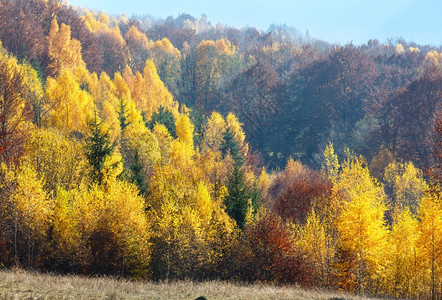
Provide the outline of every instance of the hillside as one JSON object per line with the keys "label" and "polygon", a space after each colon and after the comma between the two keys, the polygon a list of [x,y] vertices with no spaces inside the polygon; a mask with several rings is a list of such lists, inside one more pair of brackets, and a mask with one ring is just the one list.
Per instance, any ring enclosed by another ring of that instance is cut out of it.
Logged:
{"label": "hillside", "polygon": [[164,20],[118,17],[72,7],[58,0],[2,1],[0,10],[0,265],[68,274],[121,276],[134,279],[261,282],[343,290],[359,294],[401,297],[440,297],[442,272],[441,125],[442,49],[400,41],[383,44],[374,39],[363,45],[331,45],[308,36],[295,36],[290,28],[275,25],[267,33],[250,27],[241,29],[212,25],[204,18],[198,19],[186,14]]}

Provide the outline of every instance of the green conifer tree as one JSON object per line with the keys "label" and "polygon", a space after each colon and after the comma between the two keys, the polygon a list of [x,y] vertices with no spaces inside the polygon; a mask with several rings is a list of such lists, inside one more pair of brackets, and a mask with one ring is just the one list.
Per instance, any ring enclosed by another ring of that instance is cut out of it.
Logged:
{"label": "green conifer tree", "polygon": [[[104,132],[102,130],[102,123],[98,121],[96,113],[94,119],[88,123],[90,131],[90,135],[86,138],[86,155],[89,162],[92,168],[91,173],[92,181],[101,185],[103,181],[103,172],[105,165],[106,158],[112,155],[115,149],[116,143],[112,142],[108,131]],[[115,164],[111,166],[111,167],[115,167]]]}

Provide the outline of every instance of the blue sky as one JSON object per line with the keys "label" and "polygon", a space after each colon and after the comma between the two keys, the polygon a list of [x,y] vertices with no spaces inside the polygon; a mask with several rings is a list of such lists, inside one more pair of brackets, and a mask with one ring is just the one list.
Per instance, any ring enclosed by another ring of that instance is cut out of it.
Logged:
{"label": "blue sky", "polygon": [[120,14],[124,12],[130,17],[134,14],[141,15],[147,14],[155,17],[164,18],[171,15],[175,17],[181,13],[188,13],[198,18],[203,14],[207,15],[209,21],[215,24],[219,22],[236,27],[252,26],[265,30],[273,23],[290,25],[304,33],[308,29],[311,36],[319,38],[330,42],[343,44],[350,42],[357,44],[366,43],[369,39],[376,38],[383,42],[390,38],[395,39],[399,37],[421,44],[428,44],[436,46],[442,45],[442,0],[323,0],[270,0],[266,1],[258,0],[184,1],[180,0],[127,0],[123,1],[109,0],[69,0],[70,5],[101,10],[113,14]]}

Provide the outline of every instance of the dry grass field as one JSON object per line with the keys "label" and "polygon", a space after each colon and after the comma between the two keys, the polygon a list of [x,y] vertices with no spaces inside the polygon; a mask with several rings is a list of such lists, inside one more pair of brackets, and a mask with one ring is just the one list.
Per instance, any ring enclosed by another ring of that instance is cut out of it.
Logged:
{"label": "dry grass field", "polygon": [[200,296],[204,296],[207,300],[222,299],[368,299],[361,297],[324,291],[305,290],[297,287],[281,287],[261,284],[243,285],[221,282],[206,282],[200,283],[184,281],[169,283],[163,283],[144,281],[134,281],[111,278],[91,278],[79,276],[62,276],[37,273],[20,270],[1,270],[0,275],[0,299],[195,299]]}

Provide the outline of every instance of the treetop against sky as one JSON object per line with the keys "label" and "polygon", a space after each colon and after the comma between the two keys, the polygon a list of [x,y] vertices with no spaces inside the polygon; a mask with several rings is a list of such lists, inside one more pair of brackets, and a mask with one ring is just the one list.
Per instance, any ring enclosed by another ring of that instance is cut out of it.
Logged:
{"label": "treetop against sky", "polygon": [[272,24],[285,24],[296,27],[303,33],[308,29],[312,36],[331,42],[343,44],[350,42],[361,44],[376,38],[381,41],[385,41],[390,38],[396,39],[400,37],[421,44],[440,45],[442,41],[441,37],[442,21],[442,0],[374,0],[370,1],[348,0],[329,1],[325,0],[306,1],[298,0],[283,0],[265,1],[261,0],[189,1],[170,0],[166,2],[158,1],[128,0],[124,1],[90,0],[69,0],[70,5],[99,10],[114,14],[126,13],[130,17],[134,15],[150,15],[154,17],[164,18],[171,15],[176,16],[181,13],[188,13],[196,17],[205,14],[213,24],[221,23],[236,27],[243,27],[247,26],[266,29]]}

